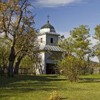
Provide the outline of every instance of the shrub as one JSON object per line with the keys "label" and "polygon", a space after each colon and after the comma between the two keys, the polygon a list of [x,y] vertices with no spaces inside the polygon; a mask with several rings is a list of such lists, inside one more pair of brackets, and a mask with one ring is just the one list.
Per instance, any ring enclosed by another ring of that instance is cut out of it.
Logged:
{"label": "shrub", "polygon": [[58,66],[61,66],[59,67],[61,71],[62,69],[63,71],[63,73],[62,74],[67,77],[69,81],[73,82],[74,80],[74,82],[78,80],[78,77],[80,69],[83,65],[84,63],[85,62],[81,60],[77,58],[76,58],[73,56],[68,56],[66,57],[60,61],[59,60]]}
{"label": "shrub", "polygon": [[47,99],[50,100],[62,100],[58,93],[55,91],[54,91],[49,95],[51,96]]}

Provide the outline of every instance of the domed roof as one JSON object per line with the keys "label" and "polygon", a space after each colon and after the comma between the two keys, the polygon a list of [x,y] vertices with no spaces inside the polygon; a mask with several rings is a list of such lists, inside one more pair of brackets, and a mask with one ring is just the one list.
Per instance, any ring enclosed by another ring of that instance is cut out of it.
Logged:
{"label": "domed roof", "polygon": [[55,28],[49,23],[49,19],[46,24],[41,27],[41,29],[44,29],[49,28],[51,32],[55,32]]}

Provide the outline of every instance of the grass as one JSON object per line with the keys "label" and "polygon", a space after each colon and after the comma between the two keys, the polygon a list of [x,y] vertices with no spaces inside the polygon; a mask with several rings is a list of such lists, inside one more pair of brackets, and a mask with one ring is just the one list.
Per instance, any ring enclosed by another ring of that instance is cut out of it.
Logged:
{"label": "grass", "polygon": [[47,100],[49,97],[51,92],[53,91],[57,91],[57,92],[63,99],[64,100],[100,100],[100,75],[92,75],[80,76],[80,78],[79,82],[75,83],[70,83],[70,82],[66,80],[64,76],[50,75],[35,76],[27,75],[26,76],[20,75],[21,76],[16,76],[13,78],[4,77],[0,77],[0,100]]}

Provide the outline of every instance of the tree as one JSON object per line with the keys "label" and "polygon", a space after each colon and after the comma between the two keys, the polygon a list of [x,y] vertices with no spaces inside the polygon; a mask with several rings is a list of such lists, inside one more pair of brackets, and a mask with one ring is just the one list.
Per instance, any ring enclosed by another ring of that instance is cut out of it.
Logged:
{"label": "tree", "polygon": [[64,38],[63,40],[59,41],[58,45],[62,48],[64,49],[65,55],[66,56],[71,55],[73,51],[73,48],[71,47],[75,46],[73,44],[73,40],[70,36],[69,38]]}
{"label": "tree", "polygon": [[89,30],[86,26],[82,25],[78,27],[73,29],[74,30],[70,31],[70,37],[66,39],[63,40],[60,44],[61,44],[60,46],[66,50],[64,59],[62,59],[58,65],[60,64],[60,65],[62,69],[62,71],[63,69],[65,73],[63,74],[69,77],[69,79],[74,81],[77,80],[77,75],[79,74],[80,68],[87,66],[88,56],[91,51],[89,46],[90,44],[89,39],[88,41],[89,34]]}
{"label": "tree", "polygon": [[85,63],[84,64],[86,65],[82,66],[82,69],[80,71],[82,70],[83,75],[84,74],[88,72],[87,68],[88,69],[89,68],[90,58],[92,56],[91,53],[92,51],[90,47],[89,32],[89,28],[88,27],[84,25],[80,25],[79,27],[75,28],[73,28],[75,29],[71,31],[71,36],[73,40],[73,51],[74,55],[78,57],[79,59],[84,61]]}
{"label": "tree", "polygon": [[88,52],[91,52],[89,45],[90,47],[90,41],[88,40],[89,34],[89,28],[86,26],[82,25],[76,28],[73,28],[75,29],[70,32],[72,38],[73,44],[73,54],[74,52],[76,56],[83,60],[86,60],[86,55],[90,53]]}
{"label": "tree", "polygon": [[39,65],[40,59],[38,55],[39,55],[37,51],[36,53],[27,55],[23,58],[21,64],[20,63],[20,68],[30,68],[30,72],[34,74],[36,74],[35,70],[36,72],[36,69],[35,67],[40,67],[35,65],[39,64],[37,65]]}
{"label": "tree", "polygon": [[[19,48],[21,49],[16,49],[15,45],[16,47],[16,44],[20,43],[17,40],[19,39],[20,35],[24,35],[30,33],[34,33],[35,35],[35,32],[33,28],[34,20],[34,19],[31,12],[30,12],[28,8],[31,6],[28,2],[28,0],[3,0],[5,1],[1,1],[0,4],[0,33],[4,33],[4,37],[9,40],[11,41],[11,45],[10,50],[11,48],[9,56],[8,75],[9,76],[11,76],[9,77],[13,76],[13,71],[15,59],[20,52],[23,51],[24,46],[22,46],[26,44],[23,41],[23,45]],[[26,41],[26,38],[25,39]]]}
{"label": "tree", "polygon": [[10,41],[5,40],[7,39],[3,40],[5,39],[2,40],[1,38],[0,43],[0,65],[3,67],[7,67],[8,60],[9,54],[10,48],[9,50],[10,42]]}
{"label": "tree", "polygon": [[98,41],[98,43],[94,46],[95,50],[95,53],[99,60],[99,64],[100,62],[100,25],[97,25],[95,28],[95,37]]}
{"label": "tree", "polygon": [[87,26],[81,25],[79,27],[75,28],[74,29],[70,31],[70,37],[68,38],[66,38],[62,41],[61,41],[59,45],[60,45],[60,47],[64,48],[66,50],[66,54],[68,55],[72,55],[71,54],[76,56],[80,58],[80,59],[84,59],[85,61],[86,55],[87,54],[91,52],[89,45],[90,45],[90,42],[88,38],[89,36],[89,28]]}
{"label": "tree", "polygon": [[36,41],[36,34],[34,34],[34,31],[27,34],[23,35],[22,36],[21,34],[17,40],[16,46],[15,47],[17,50],[18,52],[22,46],[23,48],[19,53],[16,58],[16,61],[14,71],[15,74],[18,74],[19,66],[21,62],[22,59],[26,56],[31,54],[33,57],[33,53],[37,54],[36,50],[38,50],[38,46],[39,47]]}
{"label": "tree", "polygon": [[78,79],[79,71],[80,67],[84,64],[84,62],[78,58],[77,58],[73,56],[69,55],[67,56],[63,59],[60,61],[59,60],[58,66],[59,64],[59,69],[63,71],[63,74],[67,77],[69,81],[74,82],[72,81],[76,82]]}

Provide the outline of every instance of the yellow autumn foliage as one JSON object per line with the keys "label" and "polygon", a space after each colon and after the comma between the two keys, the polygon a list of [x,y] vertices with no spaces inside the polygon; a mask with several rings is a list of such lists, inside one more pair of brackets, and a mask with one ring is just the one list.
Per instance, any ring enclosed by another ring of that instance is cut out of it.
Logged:
{"label": "yellow autumn foliage", "polygon": [[0,3],[0,11],[5,11],[7,8],[7,4],[5,3]]}
{"label": "yellow autumn foliage", "polygon": [[62,100],[58,93],[56,92],[58,91],[54,91],[49,95],[51,96],[47,99],[50,100]]}

